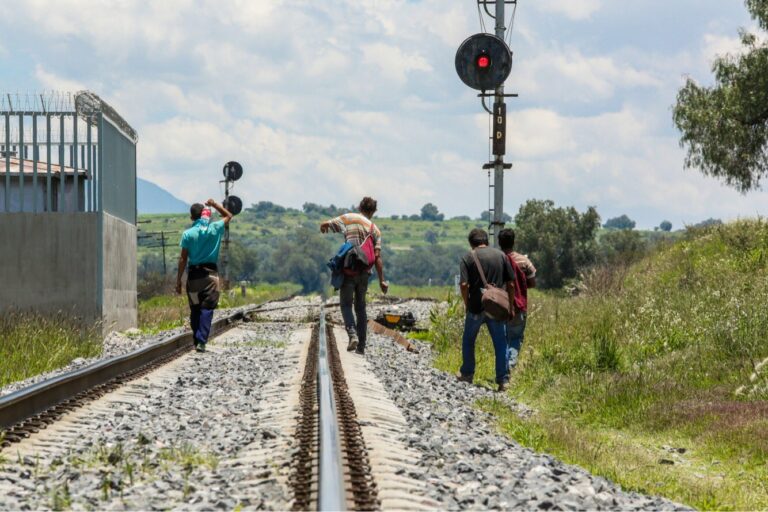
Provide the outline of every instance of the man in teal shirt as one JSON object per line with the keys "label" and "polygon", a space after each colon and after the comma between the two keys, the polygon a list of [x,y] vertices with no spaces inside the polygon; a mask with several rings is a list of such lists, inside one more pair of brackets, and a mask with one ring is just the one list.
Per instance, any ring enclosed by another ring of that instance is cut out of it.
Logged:
{"label": "man in teal shirt", "polygon": [[[187,279],[186,288],[190,309],[190,322],[194,337],[195,349],[203,353],[210,334],[213,312],[218,304],[220,285],[217,269],[218,256],[225,227],[232,218],[232,214],[211,198],[204,204],[196,203],[189,209],[193,225],[183,233],[180,244],[181,250],[179,261],[176,286],[176,293],[181,294],[183,273],[187,268]],[[222,220],[211,223],[211,210],[204,206],[212,206],[222,216]]]}

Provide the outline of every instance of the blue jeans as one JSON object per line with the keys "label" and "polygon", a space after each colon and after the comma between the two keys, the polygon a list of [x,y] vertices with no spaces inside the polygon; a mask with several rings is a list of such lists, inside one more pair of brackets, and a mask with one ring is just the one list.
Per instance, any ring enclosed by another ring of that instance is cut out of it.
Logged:
{"label": "blue jeans", "polygon": [[481,325],[486,324],[494,346],[496,378],[496,383],[506,383],[509,379],[509,371],[507,361],[506,322],[494,320],[481,313],[477,315],[467,311],[462,341],[462,352],[463,362],[460,371],[463,376],[473,376],[475,371],[475,344]]}
{"label": "blue jeans", "polygon": [[354,276],[345,276],[340,289],[340,307],[346,330],[350,336],[356,333],[358,340],[358,350],[363,351],[366,344],[367,332],[366,296],[369,279],[369,275],[366,271]]}
{"label": "blue jeans", "polygon": [[191,307],[190,324],[193,332],[195,343],[199,343],[206,344],[208,340],[210,333],[214,311],[213,309],[203,308],[199,305]]}
{"label": "blue jeans", "polygon": [[510,370],[514,369],[517,364],[519,357],[519,353],[524,340],[524,333],[526,325],[527,313],[521,312],[516,315],[514,319],[507,324],[507,356],[508,366]]}

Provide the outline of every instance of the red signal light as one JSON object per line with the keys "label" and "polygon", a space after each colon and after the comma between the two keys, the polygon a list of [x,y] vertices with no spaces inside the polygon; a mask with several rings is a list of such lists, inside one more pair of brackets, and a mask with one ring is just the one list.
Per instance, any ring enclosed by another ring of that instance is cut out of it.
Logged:
{"label": "red signal light", "polygon": [[486,55],[480,55],[477,59],[477,64],[478,68],[482,69],[486,69],[490,67],[490,58]]}

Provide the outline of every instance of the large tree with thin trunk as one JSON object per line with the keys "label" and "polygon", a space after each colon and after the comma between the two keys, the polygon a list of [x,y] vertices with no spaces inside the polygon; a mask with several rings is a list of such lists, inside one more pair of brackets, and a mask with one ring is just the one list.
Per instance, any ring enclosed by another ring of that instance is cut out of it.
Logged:
{"label": "large tree with thin trunk", "polygon": [[[762,179],[768,174],[768,42],[742,29],[740,33],[742,48],[738,54],[719,56],[712,65],[716,84],[710,87],[701,86],[689,78],[679,92],[673,111],[674,122],[681,132],[681,146],[687,149],[686,167],[700,169],[704,174],[718,178],[743,193],[758,188]],[[746,0],[746,5],[751,15],[763,29],[768,29],[768,0]]]}

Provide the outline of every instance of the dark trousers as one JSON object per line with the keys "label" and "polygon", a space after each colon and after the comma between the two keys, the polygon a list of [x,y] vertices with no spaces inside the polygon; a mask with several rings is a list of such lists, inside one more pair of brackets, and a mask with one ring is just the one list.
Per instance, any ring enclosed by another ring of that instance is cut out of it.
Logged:
{"label": "dark trousers", "polygon": [[351,335],[356,333],[358,340],[358,350],[364,350],[367,336],[366,296],[368,285],[369,275],[366,271],[354,276],[345,276],[340,289],[340,307],[346,330]]}
{"label": "dark trousers", "polygon": [[194,337],[196,343],[207,343],[210,334],[213,314],[218,304],[219,296],[219,280],[216,265],[212,264],[189,266],[187,284],[187,292],[190,309],[190,322]]}
{"label": "dark trousers", "polygon": [[207,343],[210,334],[214,310],[205,308],[199,306],[191,306],[190,321],[193,334],[196,343]]}

